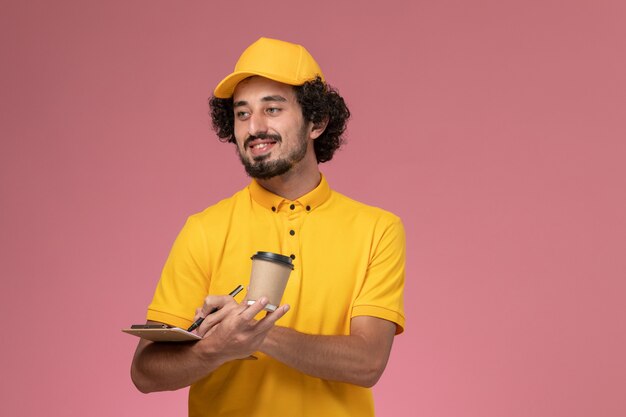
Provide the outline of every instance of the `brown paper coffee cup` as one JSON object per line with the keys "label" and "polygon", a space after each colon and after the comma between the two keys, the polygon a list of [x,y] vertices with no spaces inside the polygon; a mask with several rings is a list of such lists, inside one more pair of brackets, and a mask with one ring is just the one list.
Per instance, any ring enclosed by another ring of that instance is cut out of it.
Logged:
{"label": "brown paper coffee cup", "polygon": [[257,252],[252,258],[252,267],[249,286],[247,296],[247,304],[253,304],[255,301],[264,296],[268,298],[268,303],[264,309],[271,312],[279,306],[291,272],[294,268],[290,257],[270,252]]}

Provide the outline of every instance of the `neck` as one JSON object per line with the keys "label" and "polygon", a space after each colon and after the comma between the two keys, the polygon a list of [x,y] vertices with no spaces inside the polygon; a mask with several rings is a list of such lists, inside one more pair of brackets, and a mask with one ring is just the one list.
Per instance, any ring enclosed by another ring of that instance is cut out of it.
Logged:
{"label": "neck", "polygon": [[316,164],[314,169],[305,170],[300,170],[295,167],[283,175],[264,180],[258,179],[256,180],[262,187],[271,192],[288,200],[293,201],[315,189],[319,184],[321,180],[321,174]]}

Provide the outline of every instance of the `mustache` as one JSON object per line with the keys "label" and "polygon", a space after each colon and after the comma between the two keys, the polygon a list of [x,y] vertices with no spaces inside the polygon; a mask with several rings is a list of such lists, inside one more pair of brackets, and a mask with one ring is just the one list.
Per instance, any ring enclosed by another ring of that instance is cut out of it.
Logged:
{"label": "mustache", "polygon": [[277,142],[282,142],[282,137],[278,134],[272,134],[260,133],[256,135],[250,135],[244,142],[244,147],[248,147],[249,143],[254,140],[259,139],[269,139],[273,140]]}

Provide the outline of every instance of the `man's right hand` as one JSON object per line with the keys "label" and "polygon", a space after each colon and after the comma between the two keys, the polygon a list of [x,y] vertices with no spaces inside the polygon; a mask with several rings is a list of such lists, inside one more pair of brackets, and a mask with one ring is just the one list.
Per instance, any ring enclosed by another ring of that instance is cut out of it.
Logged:
{"label": "man's right hand", "polygon": [[[196,311],[195,321],[200,317],[205,317],[204,321],[196,331],[204,339],[196,343],[206,346],[209,354],[222,353],[225,361],[247,357],[258,350],[265,337],[276,321],[282,317],[289,309],[289,305],[283,305],[259,320],[253,318],[261,312],[268,302],[267,298],[262,297],[252,305],[247,305],[245,301],[241,304],[236,303],[233,298],[228,296],[215,296],[211,295],[206,297],[203,306]],[[215,313],[207,314],[215,308],[219,309]]]}

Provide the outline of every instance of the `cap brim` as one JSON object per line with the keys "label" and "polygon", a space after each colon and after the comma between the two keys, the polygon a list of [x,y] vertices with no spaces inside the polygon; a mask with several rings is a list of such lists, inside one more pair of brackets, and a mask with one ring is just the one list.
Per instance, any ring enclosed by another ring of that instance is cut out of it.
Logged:
{"label": "cap brim", "polygon": [[214,96],[218,98],[224,98],[224,99],[232,97],[234,90],[238,83],[251,76],[257,75],[249,72],[234,72],[223,79],[217,86],[214,91]]}
{"label": "cap brim", "polygon": [[244,71],[240,72],[234,72],[223,79],[217,86],[214,91],[214,95],[215,97],[224,99],[232,97],[235,89],[238,84],[245,79],[254,76],[259,76],[290,85],[301,85],[305,83],[303,82],[299,84],[291,80],[271,74],[267,74],[262,72],[257,72]]}

